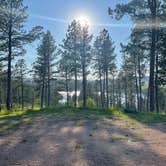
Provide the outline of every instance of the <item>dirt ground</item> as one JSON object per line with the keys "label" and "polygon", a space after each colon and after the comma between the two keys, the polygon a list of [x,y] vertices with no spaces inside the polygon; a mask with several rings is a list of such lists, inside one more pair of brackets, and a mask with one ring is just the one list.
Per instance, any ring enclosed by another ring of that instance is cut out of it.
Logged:
{"label": "dirt ground", "polygon": [[[33,118],[33,123],[30,122],[25,125],[20,126],[19,129],[11,130],[0,134],[0,166],[19,166],[17,165],[26,166],[166,166],[166,123],[161,123],[150,125],[141,124],[139,125],[129,124],[126,122],[115,117],[113,118],[108,117],[94,118],[90,119],[77,117],[73,118],[60,118],[49,115],[42,115]],[[27,121],[30,119],[25,119],[23,120]]]}

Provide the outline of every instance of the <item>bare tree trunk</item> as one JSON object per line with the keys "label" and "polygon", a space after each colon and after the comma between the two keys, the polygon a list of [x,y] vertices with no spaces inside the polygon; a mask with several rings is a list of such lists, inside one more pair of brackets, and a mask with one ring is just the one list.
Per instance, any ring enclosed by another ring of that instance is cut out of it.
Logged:
{"label": "bare tree trunk", "polygon": [[50,105],[50,93],[51,95],[50,90],[51,92],[50,83],[50,62],[49,61],[50,61],[48,57],[48,81],[47,80],[48,84],[47,95],[47,107],[51,106]]}
{"label": "bare tree trunk", "polygon": [[102,88],[103,90],[102,85],[102,81],[101,70],[99,70],[100,84],[100,97],[102,109],[104,107],[103,98],[103,92]]}
{"label": "bare tree trunk", "polygon": [[109,108],[109,96],[108,83],[108,69],[106,69],[106,107]]}
{"label": "bare tree trunk", "polygon": [[148,113],[150,111],[149,106],[149,88],[148,86],[147,99],[146,105],[147,111]]}
{"label": "bare tree trunk", "polygon": [[105,93],[106,89],[105,91],[106,87],[105,89],[105,79],[106,81],[105,76],[105,72],[104,72],[103,85],[103,104],[105,108],[106,103],[105,99],[106,101]]}
{"label": "bare tree trunk", "polygon": [[74,101],[74,106],[77,107],[77,66],[76,57],[75,60],[75,67],[74,71],[75,81],[75,86],[74,84],[75,88],[75,92]]}
{"label": "bare tree trunk", "polygon": [[83,64],[82,68],[83,74],[83,83],[82,81],[83,89],[83,108],[86,108],[87,104],[86,92],[86,88],[87,84],[86,77],[85,64],[85,60],[83,60]]}
{"label": "bare tree trunk", "polygon": [[140,111],[142,111],[142,101],[143,103],[142,98],[142,83],[141,70],[140,58],[138,56],[138,73],[139,77],[138,75],[139,79],[139,94],[140,94],[139,99],[140,105],[139,103]]}
{"label": "bare tree trunk", "polygon": [[118,79],[117,82],[117,93],[118,99],[117,104],[120,108],[121,106],[121,88],[120,79]]}
{"label": "bare tree trunk", "polygon": [[152,41],[151,48],[152,46],[151,50],[150,63],[150,75],[149,82],[150,98],[150,111],[153,112],[155,111],[155,92],[154,94],[155,87],[154,74],[155,58],[155,31],[153,28],[152,33]]}
{"label": "bare tree trunk", "polygon": [[158,114],[159,112],[159,108],[158,95],[158,88],[159,90],[158,85],[158,54],[156,54],[156,68],[155,81],[155,94],[156,106],[156,110]]}
{"label": "bare tree trunk", "polygon": [[48,81],[47,79],[45,84],[44,91],[44,104],[47,108],[48,106],[48,97],[47,99],[48,95],[48,92],[47,94],[48,90]]}
{"label": "bare tree trunk", "polygon": [[[127,73],[125,69],[125,83],[124,84],[125,88],[125,92],[124,90],[125,94],[125,107],[128,108],[128,91],[127,93],[128,88],[128,84]],[[125,67],[126,65],[126,55],[124,53]]]}
{"label": "bare tree trunk", "polygon": [[23,81],[23,77],[21,75],[21,105],[22,111],[24,108],[24,88]]}
{"label": "bare tree trunk", "polygon": [[0,113],[2,109],[2,80],[0,78]]}
{"label": "bare tree trunk", "polygon": [[137,110],[140,111],[140,104],[139,95],[138,82],[137,75],[137,71],[136,58],[134,54],[134,59],[135,63],[134,61],[135,65],[134,63],[135,75],[135,81],[136,85],[135,83],[136,89],[137,103]]}
{"label": "bare tree trunk", "polygon": [[41,108],[43,108],[44,102],[44,79],[42,83],[41,96]]}
{"label": "bare tree trunk", "polygon": [[114,73],[113,75],[113,81],[112,79],[113,83],[112,81],[113,89],[112,94],[113,98],[112,102],[113,100],[113,108],[115,105],[115,84]]}
{"label": "bare tree trunk", "polygon": [[67,103],[67,107],[69,104],[69,94],[68,81],[68,75],[67,68],[65,73],[66,85],[66,89]]}
{"label": "bare tree trunk", "polygon": [[[154,26],[152,27],[151,44],[150,61],[150,70],[149,87],[150,103],[150,111],[153,112],[155,111],[155,71],[154,73],[155,67],[155,60],[156,44],[156,27]],[[156,0],[150,0],[152,1],[148,0],[151,2],[149,2],[150,10],[151,10],[152,22],[156,24]]]}
{"label": "bare tree trunk", "polygon": [[12,22],[12,18],[10,18],[9,27],[8,40],[9,38],[8,45],[8,63],[7,67],[8,65],[7,70],[7,95],[6,104],[7,110],[11,110],[11,88],[12,90],[11,85],[11,69],[12,53],[12,24],[11,26]]}

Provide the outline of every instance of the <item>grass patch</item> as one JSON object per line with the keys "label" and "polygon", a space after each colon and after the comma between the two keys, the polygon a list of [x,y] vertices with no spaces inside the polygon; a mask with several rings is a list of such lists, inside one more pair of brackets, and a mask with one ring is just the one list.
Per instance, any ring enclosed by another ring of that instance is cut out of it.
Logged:
{"label": "grass patch", "polygon": [[[48,108],[31,110],[15,111],[8,112],[3,110],[0,114],[0,131],[15,129],[22,125],[29,125],[33,124],[34,120],[34,118],[40,116],[42,121],[42,117],[53,118],[55,118],[58,120],[72,120],[76,121],[76,126],[81,126],[83,125],[82,120],[97,120],[103,118],[103,117],[110,118],[117,120],[123,121],[130,127],[136,127],[136,128],[143,123],[149,123],[166,122],[166,115],[151,113],[126,112],[122,111],[122,110],[117,108],[107,109],[94,109],[96,108],[90,109],[81,109],[62,107],[58,107],[60,108]],[[43,119],[44,122],[44,118]]]}
{"label": "grass patch", "polygon": [[166,115],[153,113],[140,113],[137,112],[133,113],[127,113],[126,115],[132,119],[133,119],[140,122],[147,123],[153,123],[166,122]]}

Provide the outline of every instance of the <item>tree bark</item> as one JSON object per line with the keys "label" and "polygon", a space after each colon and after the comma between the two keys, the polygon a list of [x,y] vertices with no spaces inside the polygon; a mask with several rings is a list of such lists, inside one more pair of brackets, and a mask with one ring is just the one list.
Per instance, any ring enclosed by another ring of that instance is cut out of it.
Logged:
{"label": "tree bark", "polygon": [[83,89],[83,108],[86,108],[87,104],[86,93],[86,88],[87,84],[86,77],[85,62],[85,60],[83,57],[84,61],[83,59],[83,65],[82,63],[83,67],[82,65],[83,77],[83,83],[82,81]]}
{"label": "tree bark", "polygon": [[108,69],[106,69],[106,107],[109,108],[109,96],[108,83]]}
{"label": "tree bark", "polygon": [[12,18],[10,18],[9,27],[8,40],[9,38],[8,45],[8,63],[7,67],[8,65],[7,70],[7,93],[6,106],[8,111],[11,110],[11,69],[12,53]]}
{"label": "tree bark", "polygon": [[67,68],[65,73],[66,85],[66,90],[67,102],[67,106],[69,106],[69,94],[68,81],[68,73]]}
{"label": "tree bark", "polygon": [[159,113],[159,107],[158,94],[158,89],[159,91],[158,84],[158,54],[156,54],[156,68],[155,81],[155,93],[156,107],[156,112]]}
{"label": "tree bark", "polygon": [[103,90],[102,85],[102,81],[101,70],[99,70],[99,74],[100,82],[100,95],[101,105],[102,109],[104,107],[103,98],[103,92],[102,88]]}
{"label": "tree bark", "polygon": [[140,111],[142,111],[142,81],[141,70],[140,57],[138,57],[138,70],[139,84],[139,96],[140,94],[139,99],[139,103]]}
{"label": "tree bark", "polygon": [[51,91],[50,86],[50,60],[48,56],[48,84],[47,97],[47,107],[51,106],[50,105],[50,89]]}
{"label": "tree bark", "polygon": [[151,0],[153,1],[149,2],[150,10],[151,10],[152,22],[155,25],[153,26],[152,26],[151,43],[150,61],[150,70],[149,87],[150,107],[150,111],[153,112],[155,111],[155,71],[154,73],[155,69],[155,60],[156,44],[156,26],[155,28],[156,22],[156,0]]}
{"label": "tree bark", "polygon": [[140,113],[140,106],[139,93],[138,83],[137,74],[137,63],[136,65],[137,61],[136,63],[136,58],[134,54],[134,63],[135,77],[135,83],[136,89],[137,103],[137,109]]}
{"label": "tree bark", "polygon": [[105,99],[106,101],[105,92],[106,91],[105,88],[106,90],[105,84],[106,86],[105,81],[106,83],[105,79],[106,81],[105,76],[105,72],[102,74],[104,74],[103,83],[103,104],[105,108],[106,103]]}
{"label": "tree bark", "polygon": [[44,100],[44,79],[42,82],[41,95],[41,108],[43,108]]}
{"label": "tree bark", "polygon": [[[24,89],[23,80],[23,76],[21,76],[21,105],[22,111],[24,108]],[[22,74],[21,73],[21,75],[22,75]]]}

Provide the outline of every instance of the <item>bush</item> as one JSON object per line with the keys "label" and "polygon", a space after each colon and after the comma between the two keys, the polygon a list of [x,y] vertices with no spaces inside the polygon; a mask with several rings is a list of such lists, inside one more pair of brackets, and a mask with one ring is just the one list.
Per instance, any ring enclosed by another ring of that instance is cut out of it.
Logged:
{"label": "bush", "polygon": [[[87,107],[90,108],[95,108],[96,107],[96,103],[94,99],[90,98],[88,98],[87,101]],[[83,101],[81,101],[83,100],[79,101],[78,105],[78,109],[79,108],[83,107]]]}
{"label": "bush", "polygon": [[83,106],[83,101],[82,100],[78,102],[78,108],[84,107]]}
{"label": "bush", "polygon": [[95,108],[96,107],[96,103],[94,99],[90,98],[88,98],[87,101],[87,106],[90,108]]}

